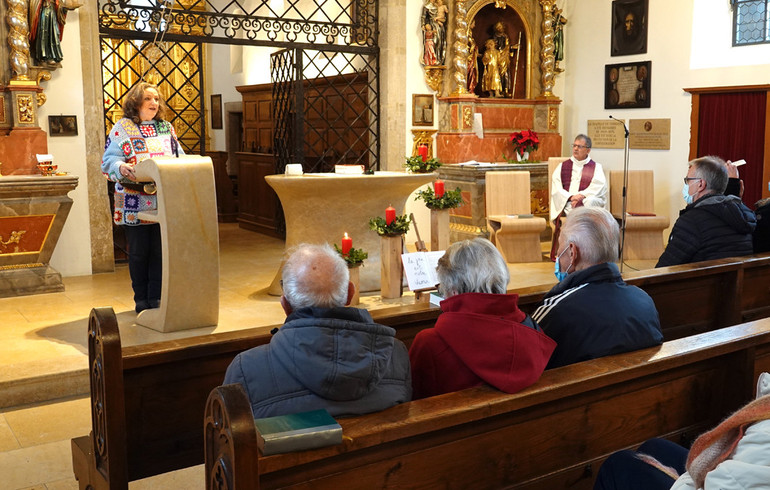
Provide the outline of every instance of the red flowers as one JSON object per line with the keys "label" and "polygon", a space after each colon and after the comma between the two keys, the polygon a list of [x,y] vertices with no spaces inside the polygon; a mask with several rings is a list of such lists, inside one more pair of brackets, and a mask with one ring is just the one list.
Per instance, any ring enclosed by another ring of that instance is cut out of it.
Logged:
{"label": "red flowers", "polygon": [[509,139],[513,146],[515,152],[523,156],[525,152],[531,152],[537,150],[539,146],[539,140],[537,135],[538,134],[531,130],[523,130],[525,131],[511,133]]}

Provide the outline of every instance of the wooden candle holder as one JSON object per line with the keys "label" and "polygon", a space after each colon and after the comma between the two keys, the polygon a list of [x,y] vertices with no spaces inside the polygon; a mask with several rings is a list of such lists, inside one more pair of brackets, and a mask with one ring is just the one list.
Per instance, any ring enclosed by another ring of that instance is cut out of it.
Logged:
{"label": "wooden candle holder", "polygon": [[449,245],[449,224],[450,222],[449,209],[431,209],[431,245],[430,250],[433,251],[446,250]]}
{"label": "wooden candle holder", "polygon": [[403,293],[402,285],[403,281],[403,271],[402,267],[401,256],[403,249],[403,235],[395,236],[381,236],[381,296],[385,299],[400,298]]}

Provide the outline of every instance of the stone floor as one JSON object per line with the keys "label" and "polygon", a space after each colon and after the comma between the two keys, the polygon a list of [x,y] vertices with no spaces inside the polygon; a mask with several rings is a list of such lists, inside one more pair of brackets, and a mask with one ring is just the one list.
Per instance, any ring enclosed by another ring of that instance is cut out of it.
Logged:
{"label": "stone floor", "polygon": [[[70,439],[90,431],[87,367],[87,318],[91,308],[97,306],[112,306],[118,316],[123,346],[231,330],[282,323],[284,317],[278,298],[267,295],[266,289],[272,280],[283,253],[283,241],[237,228],[236,224],[221,224],[220,229],[220,321],[217,327],[162,334],[134,324],[132,295],[127,268],[119,264],[113,273],[64,278],[65,292],[23,297],[0,299],[0,408],[0,446],[0,489],[77,489],[71,466]],[[132,483],[131,489],[187,489],[204,488],[203,466],[198,466]],[[511,288],[555,283],[552,262],[511,265]],[[413,302],[413,296],[407,292],[402,299],[388,300],[372,295],[363,295],[361,307],[373,309]]]}

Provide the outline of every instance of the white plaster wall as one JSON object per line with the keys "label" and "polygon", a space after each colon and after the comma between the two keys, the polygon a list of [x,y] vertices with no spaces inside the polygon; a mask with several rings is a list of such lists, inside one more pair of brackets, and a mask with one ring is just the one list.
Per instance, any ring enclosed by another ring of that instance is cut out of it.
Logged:
{"label": "white plaster wall", "polygon": [[[691,96],[682,89],[696,87],[762,84],[770,83],[770,46],[732,48],[730,39],[731,13],[727,2],[720,0],[649,0],[648,52],[644,54],[610,57],[611,3],[605,0],[583,0],[565,3],[564,10],[569,22],[566,32],[566,72],[562,75],[564,88],[556,92],[564,101],[562,116],[562,131],[566,155],[574,134],[586,131],[588,119],[607,119],[609,115],[622,119],[671,118],[671,149],[667,151],[645,150],[630,150],[629,169],[652,169],[655,174],[655,201],[656,213],[669,216],[672,225],[684,204],[681,196],[682,178],[686,173],[690,139]],[[651,60],[651,109],[605,110],[603,101],[604,81],[604,64]],[[591,156],[608,170],[623,170],[623,150],[594,149]]]}
{"label": "white plaster wall", "polygon": [[86,165],[99,165],[100,161],[90,162],[86,161],[84,120],[80,39],[78,10],[69,12],[62,42],[64,57],[61,68],[53,72],[51,81],[41,83],[48,101],[38,109],[39,125],[44,131],[48,132],[48,115],[77,115],[79,135],[72,136],[48,137],[49,152],[53,155],[59,171],[65,171],[79,177],[78,187],[67,195],[74,201],[57,246],[51,259],[51,265],[64,276],[87,275],[91,273],[91,260],[87,185],[86,178]]}

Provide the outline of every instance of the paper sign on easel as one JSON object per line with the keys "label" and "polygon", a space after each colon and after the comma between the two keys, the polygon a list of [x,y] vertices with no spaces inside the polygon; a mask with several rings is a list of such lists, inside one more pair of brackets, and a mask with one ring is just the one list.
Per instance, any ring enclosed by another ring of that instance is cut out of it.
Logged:
{"label": "paper sign on easel", "polygon": [[438,260],[444,255],[445,251],[433,251],[431,252],[418,252],[402,254],[402,261],[409,289],[412,291],[422,291],[435,289],[438,284],[438,280],[436,270],[438,264]]}

